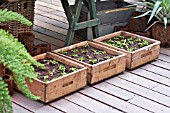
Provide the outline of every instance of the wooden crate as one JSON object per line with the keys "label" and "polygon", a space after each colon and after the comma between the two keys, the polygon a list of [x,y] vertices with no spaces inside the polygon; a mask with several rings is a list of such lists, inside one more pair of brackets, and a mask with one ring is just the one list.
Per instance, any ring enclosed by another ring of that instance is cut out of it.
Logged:
{"label": "wooden crate", "polygon": [[[126,66],[129,69],[133,69],[139,66],[148,62],[156,59],[157,58],[158,58],[160,50],[160,42],[155,40],[151,39],[141,36],[127,32],[123,31],[118,31],[120,32],[117,32],[101,37],[98,38],[93,40],[95,42],[102,45],[110,48],[114,50],[117,50],[123,52],[127,55]],[[136,37],[136,36],[140,38],[148,41],[154,43],[149,45],[145,47],[144,47],[132,52],[129,52],[125,50],[114,47],[106,44],[102,43],[103,40],[110,39],[121,34],[122,33],[123,33],[127,35],[127,36],[131,36],[132,38]]]}
{"label": "wooden crate", "polygon": [[[123,53],[113,50],[112,50],[108,48],[95,43],[93,42],[86,41],[76,44],[63,48],[53,51],[55,53],[59,55],[74,61],[78,62],[78,63],[83,65],[87,67],[88,67],[88,83],[91,84],[95,83],[107,78],[115,75],[124,71],[125,70],[126,60],[126,55]],[[93,65],[85,63],[86,62],[82,62],[75,59],[59,53],[59,52],[64,51],[72,50],[73,49],[77,47],[80,47],[87,44],[87,43],[91,46],[98,49],[106,51],[106,52],[114,55],[118,55],[118,56],[108,60],[104,61],[98,63]]]}
{"label": "wooden crate", "polygon": [[46,58],[51,58],[55,59],[60,62],[65,64],[79,68],[81,68],[76,72],[74,72],[66,75],[62,77],[57,78],[47,82],[44,82],[37,79],[30,83],[31,82],[27,82],[28,86],[30,90],[34,95],[39,96],[41,101],[46,103],[56,99],[70,93],[75,91],[86,86],[87,84],[87,67],[85,67],[82,65],[64,58],[55,54],[51,53],[46,53],[33,57],[37,60],[43,59]]}

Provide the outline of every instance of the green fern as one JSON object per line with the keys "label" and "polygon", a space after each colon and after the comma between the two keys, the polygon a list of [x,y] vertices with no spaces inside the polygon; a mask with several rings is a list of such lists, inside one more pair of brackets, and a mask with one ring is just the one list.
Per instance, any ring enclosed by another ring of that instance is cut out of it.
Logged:
{"label": "green fern", "polygon": [[0,9],[0,22],[7,22],[16,20],[17,21],[22,23],[23,24],[30,26],[33,25],[31,24],[33,23],[28,20],[22,15],[15,12],[9,11],[6,9]]}
{"label": "green fern", "polygon": [[[14,38],[12,34],[10,34],[4,30],[0,29],[0,64],[2,64],[8,69],[12,71],[13,75],[13,79],[15,83],[18,87],[23,93],[23,94],[32,99],[36,99],[35,100],[39,99],[39,97],[33,95],[30,91],[27,85],[25,80],[27,79],[30,80],[37,78],[37,73],[34,72],[34,68],[32,65],[39,67],[44,67],[43,65],[39,63],[33,58],[31,56],[27,51],[24,46],[17,40],[19,39]],[[0,113],[12,113],[12,102],[11,102],[9,94],[8,95],[6,86],[2,80],[2,78],[0,78]],[[3,9],[5,10],[0,9],[0,22],[6,22],[16,20],[22,23],[30,26],[32,23],[23,16],[17,13]]]}
{"label": "green fern", "polygon": [[2,77],[0,77],[0,113],[12,113],[13,109],[12,111],[12,104],[11,99],[9,95],[9,90],[8,92],[7,83],[6,85],[2,79]]}

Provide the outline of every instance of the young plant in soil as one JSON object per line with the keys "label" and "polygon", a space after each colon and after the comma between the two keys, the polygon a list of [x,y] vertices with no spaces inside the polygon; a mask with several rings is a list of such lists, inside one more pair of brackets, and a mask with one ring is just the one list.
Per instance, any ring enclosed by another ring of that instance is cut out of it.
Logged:
{"label": "young plant in soil", "polygon": [[78,71],[78,68],[72,66],[66,65],[53,59],[47,58],[45,59],[44,59],[37,61],[41,63],[44,64],[45,68],[44,69],[36,68],[35,71],[38,72],[38,79],[42,81],[47,82],[53,79],[64,76],[67,74],[71,73],[72,72]]}
{"label": "young plant in soil", "polygon": [[145,40],[141,39],[138,37],[132,38],[134,37],[120,35],[118,36],[116,36],[110,39],[106,40],[103,41],[103,43],[113,46],[117,47],[118,48],[124,49],[130,52],[132,52],[136,50],[146,46],[150,44],[151,44],[151,43]]}
{"label": "young plant in soil", "polygon": [[[60,52],[61,54],[65,53],[67,53],[63,55],[65,55],[76,59],[82,62],[89,63],[87,64],[92,64],[92,65],[102,61],[110,59],[116,56],[117,55],[112,55],[106,52],[107,51],[100,50],[91,46],[87,43],[88,44],[86,44],[83,46],[75,48],[72,50],[64,51]],[[76,49],[76,54],[75,52]]]}

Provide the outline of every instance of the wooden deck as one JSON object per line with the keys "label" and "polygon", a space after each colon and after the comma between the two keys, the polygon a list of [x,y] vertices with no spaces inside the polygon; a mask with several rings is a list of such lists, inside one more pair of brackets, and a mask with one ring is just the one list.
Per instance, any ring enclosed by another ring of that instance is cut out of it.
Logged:
{"label": "wooden deck", "polygon": [[40,102],[30,100],[25,97],[20,93],[15,91],[12,97],[13,104],[14,108],[14,113],[28,113],[32,112],[39,113],[60,113],[64,112],[73,113],[118,113],[126,112],[131,113],[145,113],[149,112],[162,113],[170,113],[170,49],[161,48],[161,53],[159,59],[152,62],[134,70],[130,71],[126,71],[122,74],[116,76],[97,84],[91,86],[87,86],[87,87],[74,93],[52,102],[48,104],[44,104]]}
{"label": "wooden deck", "polygon": [[[31,112],[40,113],[61,113],[65,112],[72,113],[122,113],[126,112],[131,113],[145,113],[149,112],[162,113],[170,113],[170,49],[161,48],[161,53],[159,59],[131,71],[127,71],[117,76],[101,82],[97,84],[87,87],[74,93],[52,102],[47,104],[44,104],[38,101],[34,101],[30,100],[17,91],[15,91],[12,97],[14,113],[33,113]],[[49,5],[44,2],[48,0],[37,0],[36,5],[34,28],[36,39],[35,44],[48,42],[48,43],[52,44],[52,50],[57,49],[63,47],[66,33],[68,27],[68,23],[64,14],[63,10],[59,4],[53,3],[60,6],[54,8],[54,5]],[[75,37],[74,43],[80,42],[81,40]]]}

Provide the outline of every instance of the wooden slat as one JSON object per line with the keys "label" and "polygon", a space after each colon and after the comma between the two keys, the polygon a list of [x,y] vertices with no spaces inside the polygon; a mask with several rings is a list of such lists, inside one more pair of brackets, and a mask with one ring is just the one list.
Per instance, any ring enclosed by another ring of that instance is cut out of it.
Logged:
{"label": "wooden slat", "polygon": [[170,63],[170,59],[169,61],[170,57],[170,56],[164,55],[165,54],[160,54],[158,59],[166,62]]}
{"label": "wooden slat", "polygon": [[64,97],[70,101],[75,103],[85,108],[91,110],[89,111],[97,112],[101,112],[101,113],[106,111],[109,110],[113,110],[111,109],[110,108],[110,107],[104,104],[90,98],[86,96],[82,95],[78,93],[76,93],[67,97]]}
{"label": "wooden slat", "polygon": [[154,103],[154,102],[147,99],[142,98],[142,97],[139,96],[134,98],[130,100],[129,101],[129,102],[134,104],[138,106],[140,106],[149,110],[156,113],[169,113],[170,111],[170,109],[157,103]]}
{"label": "wooden slat", "polygon": [[34,18],[35,19],[48,23],[62,28],[64,29],[68,29],[69,25],[60,21],[59,21],[55,19],[51,19],[53,18],[43,16],[38,14],[36,14]]}
{"label": "wooden slat", "polygon": [[152,72],[160,75],[165,77],[170,78],[170,71],[164,69],[159,67],[148,64],[146,65],[141,67],[141,68]]}
{"label": "wooden slat", "polygon": [[64,23],[68,23],[67,18],[55,15],[53,15],[48,12],[46,12],[36,9],[35,12],[35,14],[41,15],[47,17],[52,18],[50,19],[55,19],[56,20]]}
{"label": "wooden slat", "polygon": [[126,92],[128,91],[122,90],[122,89],[115,86],[109,84],[105,82],[102,82],[102,83],[94,85],[93,87],[97,89],[106,93],[111,94],[117,97],[119,97],[124,100],[128,100],[134,97],[136,95],[130,92]]}
{"label": "wooden slat", "polygon": [[156,82],[154,82],[145,78],[139,76],[129,73],[125,72],[127,73],[121,75],[120,78],[121,78],[134,83],[142,86],[152,90],[160,93],[166,95],[170,96],[169,91],[170,93],[170,87],[168,87],[164,85],[161,84],[161,85]]}
{"label": "wooden slat", "polygon": [[124,111],[124,112],[133,113],[147,113],[147,111],[131,104],[127,102],[117,98],[113,96],[107,94],[101,91],[97,90],[93,88],[90,88],[80,91],[82,93],[85,95],[86,95],[97,100],[109,105],[113,107]]}
{"label": "wooden slat", "polygon": [[20,106],[14,103],[12,103],[13,109],[13,113],[32,113],[32,112],[27,110]]}
{"label": "wooden slat", "polygon": [[166,106],[170,107],[170,98],[166,96],[159,93],[155,92],[151,90],[140,86],[135,84],[119,78],[114,78],[113,80],[113,78],[109,80],[106,81],[109,83],[117,86],[124,89],[134,93],[141,96],[156,102],[165,106]]}
{"label": "wooden slat", "polygon": [[48,29],[53,31],[56,32],[60,33],[61,34],[66,35],[67,34],[67,30],[64,29],[57,26],[46,23],[39,20],[36,20],[35,18],[34,23],[36,25],[44,28],[48,28]]}
{"label": "wooden slat", "polygon": [[168,70],[170,70],[170,63],[165,62],[160,60],[156,60],[156,61],[150,63],[156,66],[164,68]]}
{"label": "wooden slat", "polygon": [[48,105],[44,105],[44,104],[37,101],[34,101],[27,98],[21,94],[17,92],[14,92],[13,96],[12,97],[12,101],[18,104],[19,105],[24,107],[30,110],[30,111],[38,113],[38,112],[41,113],[46,113],[43,111],[51,111],[48,113],[62,113],[56,109],[55,109]]}
{"label": "wooden slat", "polygon": [[52,106],[65,112],[69,112],[68,113],[70,112],[75,113],[92,113],[92,112],[88,110],[73,103],[69,101],[64,99],[61,99],[57,101],[50,104]]}
{"label": "wooden slat", "polygon": [[169,55],[170,57],[170,50],[165,48],[161,48],[160,51],[160,53],[167,55]]}
{"label": "wooden slat", "polygon": [[145,87],[149,89],[151,89],[157,86],[159,84],[157,83],[144,78],[138,76],[127,72],[126,72],[120,76],[118,77],[134,83]]}
{"label": "wooden slat", "polygon": [[48,12],[53,15],[57,15],[63,17],[67,18],[66,17],[66,16],[64,12],[62,7],[57,7],[56,5],[56,8],[60,9],[58,10],[57,10],[53,8],[47,6],[41,5],[36,2],[35,7],[35,11],[38,10],[45,11],[43,12]]}
{"label": "wooden slat", "polygon": [[136,69],[132,71],[129,72],[136,74],[140,76],[148,79],[158,83],[161,84],[165,85],[170,86],[170,79],[164,77],[159,75],[145,70],[139,68],[137,69]]}

